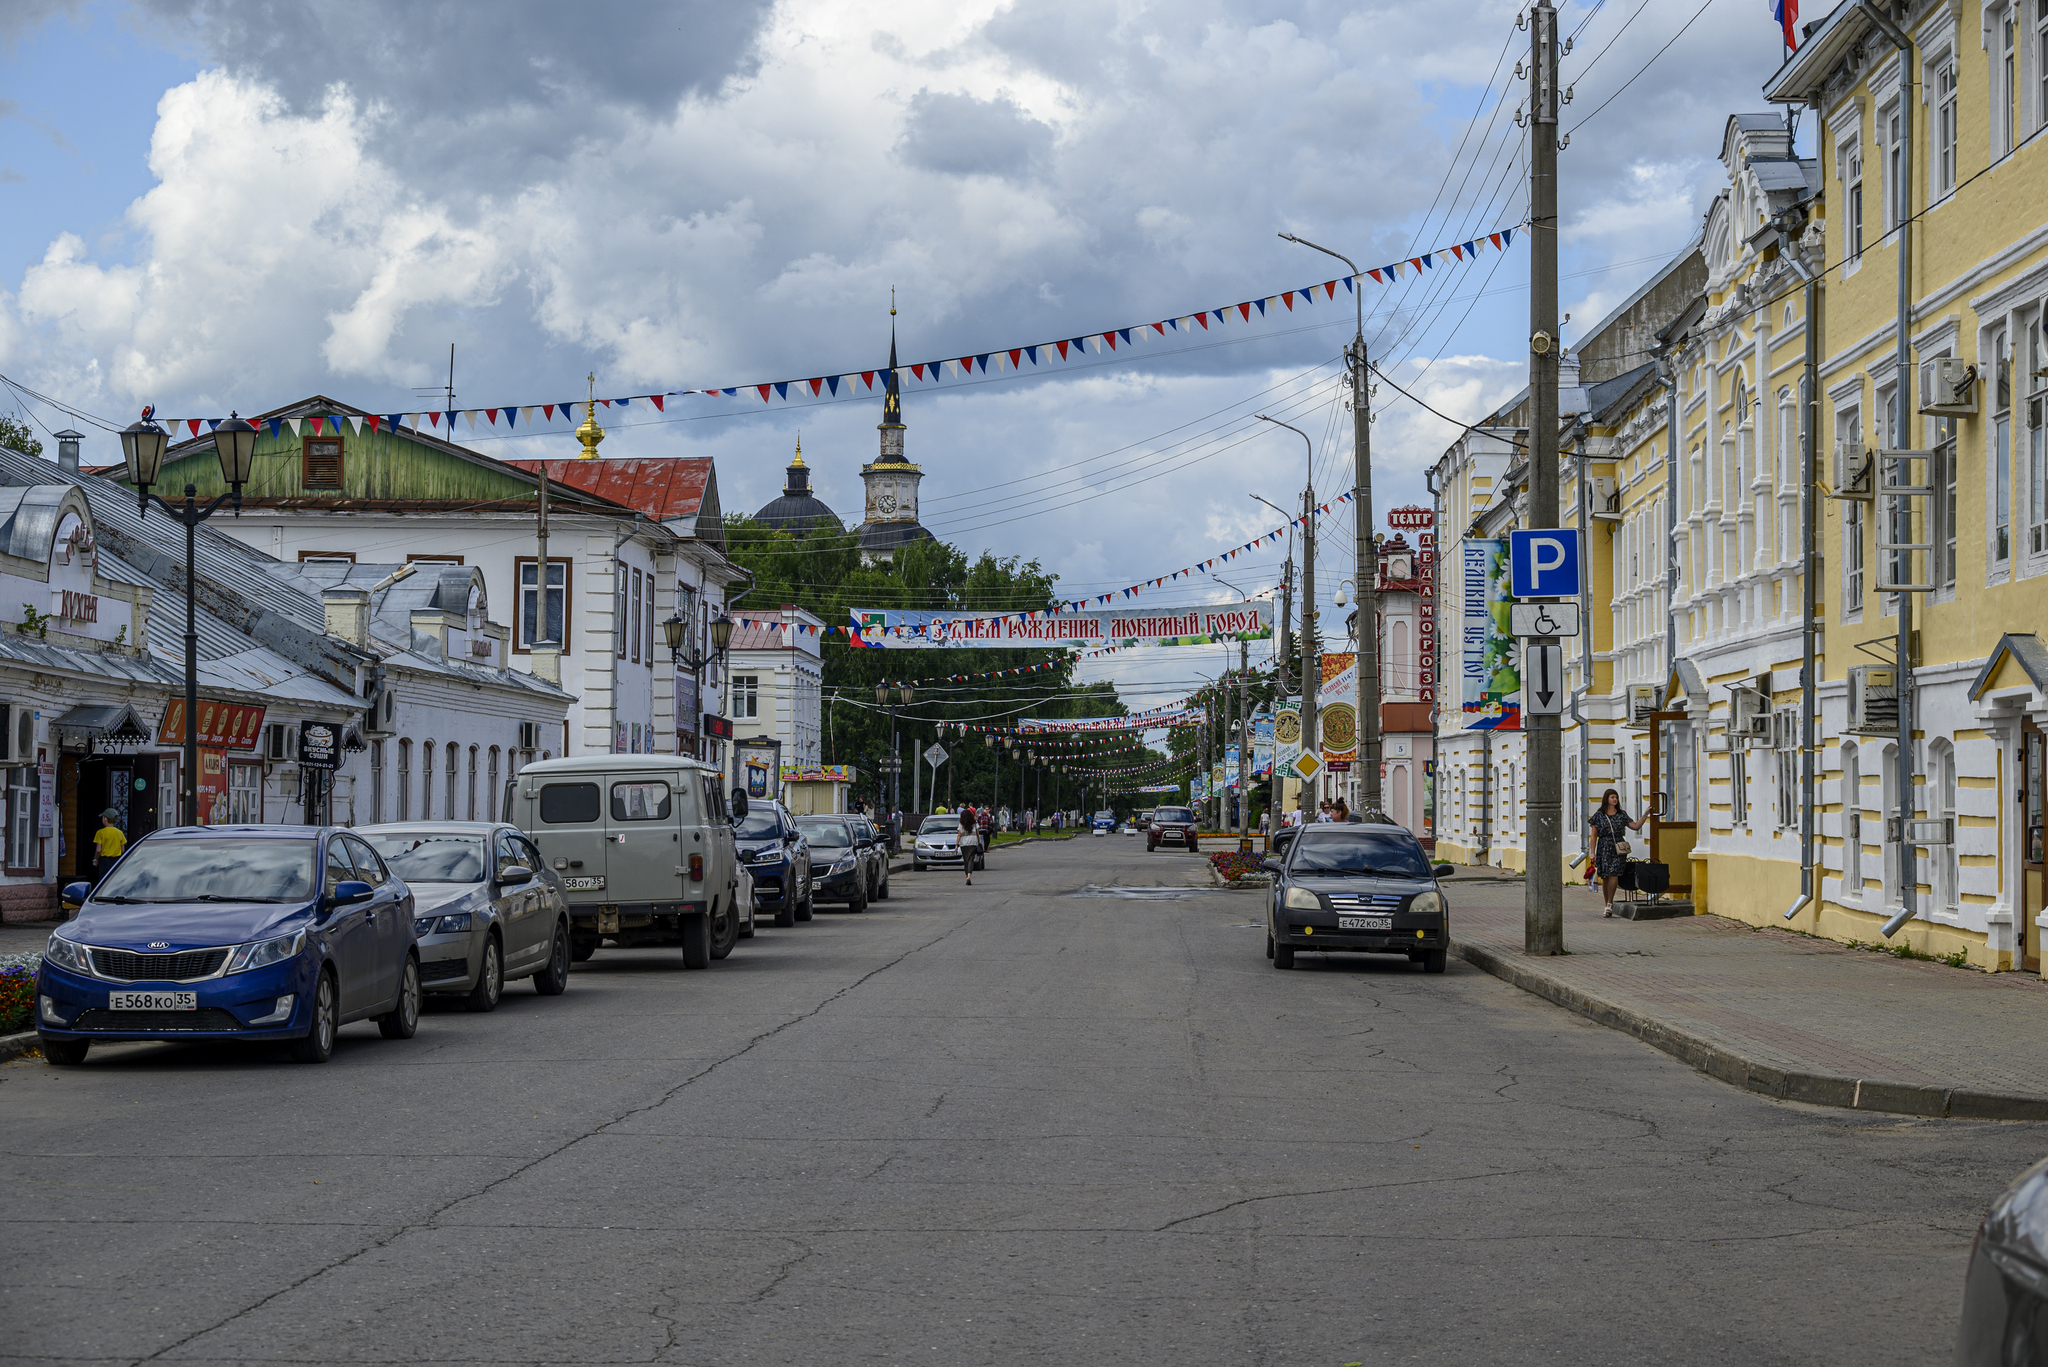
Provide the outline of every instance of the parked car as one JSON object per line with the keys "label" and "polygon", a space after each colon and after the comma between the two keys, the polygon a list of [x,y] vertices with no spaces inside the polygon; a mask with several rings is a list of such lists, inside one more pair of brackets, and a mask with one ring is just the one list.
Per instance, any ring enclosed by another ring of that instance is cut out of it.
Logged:
{"label": "parked car", "polygon": [[81,1063],[95,1040],[274,1040],[288,1043],[294,1059],[312,1064],[327,1061],[343,1024],[373,1018],[386,1038],[411,1038],[417,1027],[422,989],[414,928],[415,896],[359,835],[327,827],[226,826],[161,829],[135,842],[95,889],[79,882],[63,890],[80,911],[49,938],[38,975],[36,1018],[45,1058],[57,1066]]}
{"label": "parked car", "polygon": [[1402,953],[1432,974],[1445,971],[1449,938],[1447,901],[1436,880],[1454,872],[1451,864],[1432,866],[1415,835],[1393,823],[1328,823],[1303,827],[1284,858],[1265,858],[1263,867],[1275,874],[1269,911],[1268,955],[1277,969],[1292,969],[1297,951]]}
{"label": "parked car", "polygon": [[2028,1367],[2048,1360],[2048,1159],[2027,1169],[1997,1198],[1977,1229],[1966,1273],[1955,1361],[1958,1367]]}
{"label": "parked car", "polygon": [[1113,832],[1116,826],[1116,819],[1113,811],[1107,810],[1102,810],[1094,813],[1091,822],[1091,833],[1096,836],[1105,836]]}
{"label": "parked car", "polygon": [[496,1008],[506,981],[530,977],[541,996],[559,995],[567,986],[571,955],[568,903],[558,874],[547,868],[535,844],[517,828],[503,823],[416,822],[367,826],[357,831],[413,891],[423,990],[430,994],[461,994],[468,1011],[487,1012]]}
{"label": "parked car", "polygon": [[753,879],[753,897],[756,910],[771,912],[775,927],[786,928],[811,919],[814,910],[811,849],[785,806],[773,799],[752,799],[744,816],[735,818],[733,825],[737,856]]}
{"label": "parked car", "polygon": [[851,822],[840,814],[799,815],[795,822],[811,849],[815,867],[823,866],[813,879],[813,898],[831,902],[843,902],[855,913],[864,913],[868,904],[868,858],[861,849]]}
{"label": "parked car", "polygon": [[889,900],[889,854],[885,838],[864,815],[852,814],[848,818],[854,829],[864,856],[868,859],[869,901]]}
{"label": "parked car", "polygon": [[729,954],[738,939],[741,917],[733,826],[719,770],[681,756],[601,754],[539,761],[524,767],[514,781],[509,821],[530,836],[561,880],[568,903],[574,959],[587,959],[606,940],[617,946],[681,946],[684,967],[698,970]]}
{"label": "parked car", "polygon": [[1180,844],[1191,852],[1198,851],[1198,825],[1192,809],[1184,807],[1162,807],[1154,810],[1146,835],[1148,852],[1155,851],[1163,844]]}
{"label": "parked car", "polygon": [[[921,872],[928,867],[959,867],[961,860],[959,819],[951,815],[936,815],[926,817],[917,834],[913,850],[913,870]],[[979,839],[974,837],[969,844],[969,855],[974,859],[977,870],[985,865],[979,850]]]}

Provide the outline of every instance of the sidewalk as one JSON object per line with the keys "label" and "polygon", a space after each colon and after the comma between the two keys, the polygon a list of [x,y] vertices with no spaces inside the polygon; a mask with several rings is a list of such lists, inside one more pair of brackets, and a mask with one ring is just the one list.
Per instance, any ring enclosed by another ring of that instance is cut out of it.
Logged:
{"label": "sidewalk", "polygon": [[1576,887],[1565,892],[1565,957],[1533,958],[1523,955],[1523,882],[1462,869],[1449,884],[1455,952],[1476,966],[1576,1012],[1629,1033],[1725,1082],[1779,1098],[1868,1110],[1955,1118],[2048,1120],[2048,1050],[2041,1042],[2048,1019],[2048,984],[2032,974],[1990,974],[1882,954],[1769,928],[1759,930],[1713,915],[1644,922],[1602,918],[1597,893]]}

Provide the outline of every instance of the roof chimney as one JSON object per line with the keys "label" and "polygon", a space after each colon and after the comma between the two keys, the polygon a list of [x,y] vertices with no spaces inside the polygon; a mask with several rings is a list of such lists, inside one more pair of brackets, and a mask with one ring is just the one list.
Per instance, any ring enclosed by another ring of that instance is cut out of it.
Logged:
{"label": "roof chimney", "polygon": [[84,435],[68,428],[53,435],[58,443],[58,463],[61,469],[72,475],[80,472],[80,442]]}
{"label": "roof chimney", "polygon": [[365,589],[347,586],[337,586],[322,589],[325,633],[359,647],[369,647],[370,595]]}

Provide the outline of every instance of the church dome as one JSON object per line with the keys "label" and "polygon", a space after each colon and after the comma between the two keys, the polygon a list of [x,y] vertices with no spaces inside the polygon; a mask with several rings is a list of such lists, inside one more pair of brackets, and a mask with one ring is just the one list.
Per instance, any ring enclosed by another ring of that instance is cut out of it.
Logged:
{"label": "church dome", "polygon": [[814,530],[844,531],[843,524],[831,508],[810,491],[808,466],[802,461],[800,441],[794,459],[786,469],[786,482],[782,494],[765,505],[753,516],[755,522],[773,529],[799,535]]}

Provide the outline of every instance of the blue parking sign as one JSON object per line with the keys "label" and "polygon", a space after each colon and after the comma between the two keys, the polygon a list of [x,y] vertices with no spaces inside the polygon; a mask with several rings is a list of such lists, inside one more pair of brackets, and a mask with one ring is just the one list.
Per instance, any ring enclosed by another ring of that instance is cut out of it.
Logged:
{"label": "blue parking sign", "polygon": [[1580,590],[1580,545],[1578,532],[1573,529],[1514,530],[1509,534],[1510,594],[1517,598],[1546,598],[1575,596]]}

